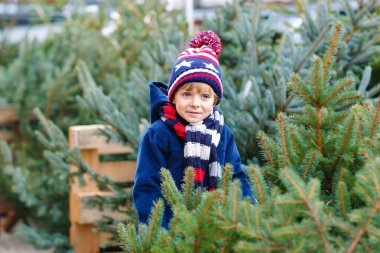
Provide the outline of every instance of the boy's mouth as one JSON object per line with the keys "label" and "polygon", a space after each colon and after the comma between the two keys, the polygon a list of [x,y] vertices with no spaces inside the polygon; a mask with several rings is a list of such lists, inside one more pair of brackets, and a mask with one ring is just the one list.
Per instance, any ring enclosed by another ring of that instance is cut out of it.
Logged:
{"label": "boy's mouth", "polygon": [[189,114],[198,115],[202,113],[198,112],[190,112],[192,111],[188,112]]}

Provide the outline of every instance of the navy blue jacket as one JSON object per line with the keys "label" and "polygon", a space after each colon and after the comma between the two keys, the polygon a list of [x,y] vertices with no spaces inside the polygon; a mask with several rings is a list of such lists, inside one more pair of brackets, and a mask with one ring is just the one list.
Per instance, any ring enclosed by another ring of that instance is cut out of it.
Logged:
{"label": "navy blue jacket", "polygon": [[[166,84],[154,82],[150,86],[151,112],[151,119],[152,125],[148,128],[143,137],[141,142],[137,159],[137,168],[133,190],[134,203],[138,214],[139,223],[147,223],[153,202],[163,197],[161,191],[160,182],[160,172],[161,168],[169,169],[177,186],[180,190],[184,173],[184,140],[177,136],[174,131],[170,128],[160,119],[159,112],[159,108],[167,101],[167,97],[162,89],[166,88]],[[243,196],[251,199],[252,203],[256,202],[245,173],[241,166],[241,162],[234,138],[233,134],[226,123],[221,134],[221,139],[217,148],[218,157],[221,165],[229,163],[234,167],[233,178],[239,178],[241,182],[242,188]],[[167,228],[172,215],[170,207],[166,204],[163,222],[162,226]],[[208,174],[206,171],[205,180],[207,183]]]}

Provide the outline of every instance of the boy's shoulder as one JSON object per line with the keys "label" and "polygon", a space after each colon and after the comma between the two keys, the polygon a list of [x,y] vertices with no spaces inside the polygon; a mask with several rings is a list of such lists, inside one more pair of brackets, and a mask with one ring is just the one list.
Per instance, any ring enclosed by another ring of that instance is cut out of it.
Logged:
{"label": "boy's shoulder", "polygon": [[174,133],[162,120],[156,120],[155,122],[151,124],[149,128],[147,129],[146,133],[153,133],[163,137],[170,135]]}

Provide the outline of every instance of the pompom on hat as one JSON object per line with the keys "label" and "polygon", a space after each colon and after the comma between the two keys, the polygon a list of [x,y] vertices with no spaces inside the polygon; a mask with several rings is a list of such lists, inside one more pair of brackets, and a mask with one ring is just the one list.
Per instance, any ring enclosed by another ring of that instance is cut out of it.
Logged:
{"label": "pompom on hat", "polygon": [[221,71],[219,65],[218,55],[221,53],[222,49],[221,41],[217,34],[212,31],[204,31],[197,34],[189,43],[190,48],[187,49],[180,53],[178,58],[172,70],[169,84],[168,97],[169,101],[173,100],[175,92],[183,85],[190,82],[201,82],[206,83],[212,87],[217,96],[217,104],[221,101],[223,94],[223,88],[221,78]]}

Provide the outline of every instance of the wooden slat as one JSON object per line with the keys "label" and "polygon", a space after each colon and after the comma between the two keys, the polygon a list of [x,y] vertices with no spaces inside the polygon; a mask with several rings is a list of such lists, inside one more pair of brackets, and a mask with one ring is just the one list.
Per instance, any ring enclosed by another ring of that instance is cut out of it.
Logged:
{"label": "wooden slat", "polygon": [[[126,214],[107,209],[103,210],[99,210],[95,207],[89,207],[87,203],[88,200],[97,196],[110,197],[114,195],[112,192],[100,191],[95,183],[87,173],[83,176],[86,186],[80,186],[77,177],[70,184],[70,220],[71,224],[70,233],[70,242],[76,253],[99,252],[99,246],[107,242],[107,235],[103,233],[93,233],[96,227],[95,222],[106,216],[121,220],[130,218]],[[135,177],[136,161],[122,161],[100,162],[100,154],[127,154],[133,152],[132,148],[123,146],[118,143],[107,143],[107,139],[103,136],[99,135],[99,129],[103,129],[107,126],[101,125],[88,125],[86,126],[72,126],[69,130],[69,140],[70,148],[79,147],[83,161],[93,170],[100,175],[107,175],[113,182],[120,183],[133,182]],[[70,171],[73,172],[77,171],[76,166],[70,166]],[[126,191],[132,190],[127,187]]]}
{"label": "wooden slat", "polygon": [[81,224],[73,223],[71,229],[75,235],[76,236],[72,239],[74,251],[76,253],[99,253],[100,251],[100,244],[99,235],[96,231],[96,226],[93,224]]}
{"label": "wooden slat", "polygon": [[100,136],[98,130],[106,128],[106,125],[84,125],[80,126],[73,126],[69,128],[70,134],[70,147],[78,147],[81,149],[98,149],[99,154],[113,154],[130,153],[133,151],[131,147],[124,146],[119,143],[111,142],[107,142],[106,136]]}
{"label": "wooden slat", "polygon": [[116,162],[104,162],[99,164],[99,174],[108,176],[111,180],[117,183],[133,182],[135,177],[135,175],[136,161],[118,161]]}
{"label": "wooden slat", "polygon": [[72,216],[72,222],[80,224],[92,224],[100,220],[105,216],[111,217],[120,220],[124,219],[128,219],[127,215],[123,213],[119,213],[108,209],[100,210],[95,207],[90,207],[85,203],[89,200],[97,196],[106,197],[112,197],[114,194],[111,192],[98,191],[96,192],[81,192],[76,195],[77,200],[76,203],[77,205]]}
{"label": "wooden slat", "polygon": [[0,140],[9,141],[14,140],[15,136],[12,132],[6,131],[0,131]]}
{"label": "wooden slat", "polygon": [[11,105],[0,105],[0,124],[3,125],[12,124],[18,122],[18,118],[17,111],[15,107]]}

